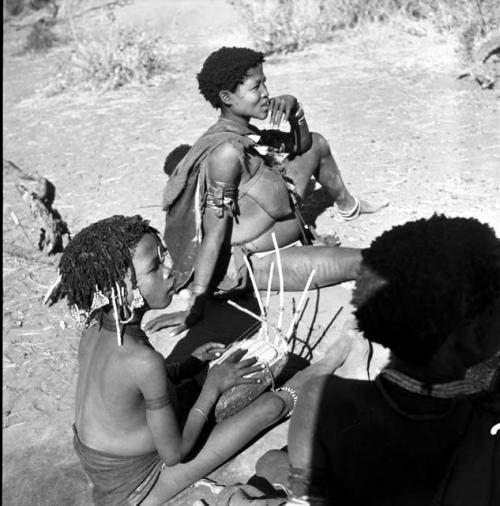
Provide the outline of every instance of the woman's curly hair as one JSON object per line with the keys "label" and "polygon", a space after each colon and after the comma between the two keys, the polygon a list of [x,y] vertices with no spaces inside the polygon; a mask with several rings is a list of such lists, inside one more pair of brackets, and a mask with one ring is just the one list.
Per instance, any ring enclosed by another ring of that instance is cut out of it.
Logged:
{"label": "woman's curly hair", "polygon": [[232,47],[222,47],[222,48],[210,54],[205,61],[201,70],[197,75],[199,86],[199,90],[206,100],[215,108],[221,108],[222,105],[220,101],[219,94],[220,90],[227,90],[234,92],[239,84],[243,83],[247,75],[248,70],[264,62],[264,54],[248,48]]}
{"label": "woman's curly hair", "polygon": [[150,226],[148,221],[138,215],[130,217],[117,215],[98,221],[81,230],[70,242],[65,249],[59,263],[59,269],[60,281],[50,297],[50,302],[54,303],[66,297],[69,307],[77,307],[79,311],[90,312],[95,291],[100,290],[107,295],[118,286],[125,290],[124,280],[130,268],[132,285],[136,286],[135,272],[133,268],[132,258],[137,245],[145,234],[151,233],[159,237],[158,231]]}
{"label": "woman's curly hair", "polygon": [[428,219],[422,219],[395,227],[376,238],[369,248],[362,251],[362,265],[353,295],[353,302],[358,325],[366,338],[388,347],[399,358],[415,364],[425,364],[434,355],[450,333],[461,328],[486,309],[500,294],[500,241],[489,226],[471,218],[449,218],[442,215],[435,215]]}

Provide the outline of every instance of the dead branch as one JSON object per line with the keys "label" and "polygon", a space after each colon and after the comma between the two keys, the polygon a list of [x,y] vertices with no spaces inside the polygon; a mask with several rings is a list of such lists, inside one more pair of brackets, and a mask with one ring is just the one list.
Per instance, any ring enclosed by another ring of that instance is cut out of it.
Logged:
{"label": "dead branch", "polygon": [[37,181],[39,180],[39,176],[34,176],[30,174],[27,173],[13,162],[4,158],[3,159],[3,167],[4,171],[8,171],[11,169],[17,172],[18,175],[21,179],[33,181]]}
{"label": "dead branch", "polygon": [[491,89],[495,87],[499,78],[493,66],[488,66],[488,60],[493,56],[500,56],[500,37],[497,36],[484,42],[475,52],[473,58],[473,64],[458,76],[458,79],[468,77],[479,83],[483,89]]}
{"label": "dead branch", "polygon": [[[19,183],[15,185],[21,197],[30,209],[32,215],[36,220],[40,226],[40,234],[37,246],[38,249],[50,255],[63,251],[64,247],[63,242],[63,238],[66,234],[70,241],[70,232],[66,223],[61,217],[58,211],[52,207],[55,197],[55,186],[46,178],[29,174],[12,161],[3,159],[3,165],[4,171],[12,170],[20,179],[24,180],[37,182],[36,191],[31,191],[25,186]],[[21,226],[20,221],[13,218],[17,225]]]}
{"label": "dead branch", "polygon": [[[25,203],[29,206],[32,215],[39,223],[41,232],[38,243],[38,249],[50,255],[60,252],[64,249],[63,242],[63,235],[71,236],[66,223],[62,220],[58,212],[53,210],[49,202],[43,199],[35,192],[31,192],[23,185],[17,183],[16,187]],[[46,180],[48,186],[52,184]]]}

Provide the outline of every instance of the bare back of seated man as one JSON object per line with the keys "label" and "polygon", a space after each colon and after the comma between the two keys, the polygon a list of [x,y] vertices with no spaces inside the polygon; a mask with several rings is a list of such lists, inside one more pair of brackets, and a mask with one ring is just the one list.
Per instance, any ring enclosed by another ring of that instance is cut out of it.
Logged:
{"label": "bare back of seated man", "polygon": [[[406,223],[383,233],[365,250],[353,297],[357,322],[365,337],[391,349],[391,361],[373,381],[346,379],[331,375],[313,378],[303,386],[289,428],[287,453],[276,450],[268,452],[257,464],[257,474],[274,484],[279,483],[287,488],[289,498],[255,499],[260,496],[248,487],[228,489],[227,504],[243,506],[327,505],[358,506],[449,506],[491,505],[500,503],[500,426],[500,242],[490,227],[471,218],[450,218],[435,215],[430,218]],[[482,376],[469,368],[482,362]]]}

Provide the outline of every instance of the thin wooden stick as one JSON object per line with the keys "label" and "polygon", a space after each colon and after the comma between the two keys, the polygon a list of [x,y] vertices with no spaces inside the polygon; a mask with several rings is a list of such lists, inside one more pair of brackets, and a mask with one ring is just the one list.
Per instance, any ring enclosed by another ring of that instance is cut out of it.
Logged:
{"label": "thin wooden stick", "polygon": [[280,330],[276,328],[276,327],[265,320],[265,318],[260,317],[256,314],[249,310],[239,305],[233,301],[231,300],[227,300],[228,304],[245,313],[254,318],[263,324],[269,326],[279,333],[281,332]]}
{"label": "thin wooden stick", "polygon": [[260,311],[262,316],[265,317],[265,314],[263,305],[259,290],[255,279],[252,267],[246,255],[243,257],[248,270],[251,281],[254,289],[254,293],[258,303]]}
{"label": "thin wooden stick", "polygon": [[315,273],[315,270],[313,269],[310,274],[303,292],[296,310],[293,317],[292,321],[285,335],[285,339],[287,340],[291,337],[292,333],[302,311],[309,288]]}
{"label": "thin wooden stick", "polygon": [[284,310],[284,289],[283,272],[280,253],[277,242],[276,237],[274,231],[271,235],[273,242],[277,259],[279,279],[280,291],[280,297],[279,302],[280,304],[279,311],[277,327],[281,333]]}
{"label": "thin wooden stick", "polygon": [[266,298],[265,305],[265,313],[267,317],[267,314],[270,302],[271,287],[273,275],[274,273],[274,262],[271,262],[270,269],[269,278],[267,288]]}
{"label": "thin wooden stick", "polygon": [[20,229],[23,234],[23,235],[27,241],[28,245],[31,247],[33,246],[32,242],[29,236],[24,227],[21,223],[16,213],[15,213],[12,209],[10,214],[12,219],[17,227]]}

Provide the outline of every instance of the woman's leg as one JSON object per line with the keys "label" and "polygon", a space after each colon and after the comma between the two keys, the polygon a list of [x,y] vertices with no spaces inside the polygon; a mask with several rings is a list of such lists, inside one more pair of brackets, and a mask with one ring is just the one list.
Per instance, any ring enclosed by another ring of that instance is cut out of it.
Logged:
{"label": "woman's leg", "polygon": [[[349,248],[330,246],[305,246],[285,248],[280,251],[283,269],[284,289],[288,291],[303,291],[311,271],[316,269],[311,288],[317,288],[328,286],[355,279],[361,260],[361,250],[356,248]],[[275,266],[271,288],[275,290],[279,289],[278,269],[276,267],[276,258],[273,253],[261,258],[252,255],[252,266],[259,289],[266,289],[268,281],[270,264],[274,262]]]}
{"label": "woman's leg", "polygon": [[192,460],[172,467],[166,467],[161,474],[156,484],[140,506],[147,506],[160,505],[214,470],[228,460],[265,429],[281,419],[287,411],[287,402],[280,396],[271,392],[266,392],[248,406],[230,418],[223,421],[215,426],[202,449]]}
{"label": "woman's leg", "polygon": [[[266,392],[253,402],[235,415],[223,421],[215,426],[202,449],[192,460],[169,468],[165,468],[156,484],[141,506],[153,506],[160,505],[214,470],[228,460],[259,434],[282,418],[290,410],[292,401],[289,394],[282,392]],[[309,379],[334,372],[345,360],[351,348],[351,342],[338,335],[322,359],[295,374],[285,385],[291,387],[300,395],[301,388]]]}
{"label": "woman's leg", "polygon": [[[340,171],[331,151],[328,141],[320,134],[313,132],[312,137],[313,142],[311,148],[306,152],[293,158],[286,163],[287,174],[294,180],[299,195],[304,198],[308,187],[308,183],[312,176],[324,187],[327,189],[340,211],[347,211],[352,209],[355,205],[355,201],[353,196],[349,191],[343,181]],[[360,203],[360,213],[373,213],[388,204],[377,205],[361,200]]]}

